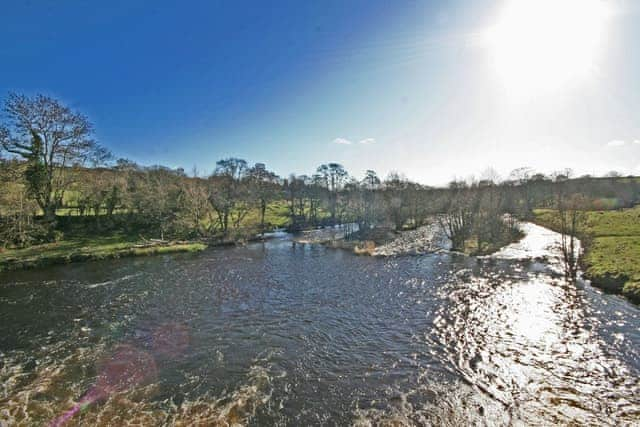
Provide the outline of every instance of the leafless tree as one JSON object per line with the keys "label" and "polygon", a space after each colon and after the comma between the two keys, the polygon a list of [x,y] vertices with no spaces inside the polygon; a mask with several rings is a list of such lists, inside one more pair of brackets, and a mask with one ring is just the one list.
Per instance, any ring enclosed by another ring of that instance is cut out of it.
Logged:
{"label": "leafless tree", "polygon": [[331,216],[331,220],[334,225],[336,223],[337,213],[338,193],[348,181],[348,174],[344,167],[337,163],[331,163],[327,164],[323,164],[317,168],[317,173],[321,176],[328,191],[329,199],[329,211]]}
{"label": "leafless tree", "polygon": [[561,251],[563,262],[563,267],[566,279],[571,281],[575,281],[579,270],[580,250],[580,245],[578,240],[578,236],[584,228],[584,224],[586,217],[587,200],[582,194],[572,194],[568,192],[566,183],[560,181],[555,188],[556,208],[560,234],[561,234]]}
{"label": "leafless tree", "polygon": [[452,243],[452,249],[457,250],[464,250],[466,242],[471,237],[478,209],[478,193],[463,182],[455,182],[450,185],[451,195],[445,208],[445,213],[439,216],[439,222],[445,233]]}
{"label": "leafless tree", "polygon": [[47,96],[39,95],[32,98],[23,95],[9,94],[4,107],[6,121],[0,128],[0,145],[4,150],[25,160],[28,164],[25,176],[29,186],[29,191],[42,210],[47,221],[54,222],[56,209],[62,205],[65,192],[73,181],[74,175],[70,168],[90,162],[100,162],[109,153],[100,147],[92,138],[93,129],[91,124],[85,116],[72,110],[58,101]]}
{"label": "leafless tree", "polygon": [[0,159],[0,195],[0,248],[10,246],[24,247],[32,243],[37,236],[37,226],[34,222],[34,216],[38,208],[37,204],[29,197],[24,176],[25,163]]}
{"label": "leafless tree", "polygon": [[518,197],[518,201],[522,204],[519,206],[514,206],[514,210],[519,212],[521,217],[525,219],[531,219],[533,216],[533,210],[535,203],[535,188],[533,179],[534,173],[531,168],[524,167],[513,170],[509,176],[513,183]]}
{"label": "leafless tree", "polygon": [[210,208],[209,199],[208,200],[209,193],[205,182],[198,178],[186,178],[181,180],[181,189],[178,203],[180,228],[188,234],[199,236],[205,235],[204,221]]}
{"label": "leafless tree", "polygon": [[291,174],[288,179],[285,180],[283,186],[283,192],[289,211],[289,228],[293,231],[297,231],[303,228],[307,224],[306,211],[305,194],[308,190],[305,176],[298,176]]}
{"label": "leafless tree", "polygon": [[364,210],[362,228],[369,228],[377,222],[379,209],[378,204],[379,195],[378,195],[381,185],[381,181],[374,170],[367,170],[361,183],[361,187],[363,192]]}
{"label": "leafless tree", "polygon": [[266,169],[263,164],[257,164],[249,170],[248,175],[251,193],[253,198],[257,199],[260,216],[260,232],[262,236],[264,236],[265,228],[265,218],[267,209],[270,203],[275,200],[280,194],[278,186],[278,176],[274,173]]}
{"label": "leafless tree", "polygon": [[218,161],[214,173],[209,179],[209,200],[218,217],[218,223],[222,232],[225,234],[228,232],[230,223],[237,228],[249,211],[246,182],[248,167],[245,160],[236,158],[229,158]]}
{"label": "leafless tree", "polygon": [[409,182],[406,177],[396,172],[391,172],[385,180],[384,183],[384,192],[385,208],[388,218],[394,226],[396,230],[401,230],[409,218],[409,209],[406,202],[406,192]]}

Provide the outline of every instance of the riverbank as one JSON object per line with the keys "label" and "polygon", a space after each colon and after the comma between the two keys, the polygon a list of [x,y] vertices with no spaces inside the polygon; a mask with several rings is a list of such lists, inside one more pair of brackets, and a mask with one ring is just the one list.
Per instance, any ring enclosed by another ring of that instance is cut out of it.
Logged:
{"label": "riverbank", "polygon": [[85,261],[138,256],[183,252],[197,252],[205,249],[208,245],[202,242],[180,241],[169,241],[165,242],[141,240],[124,235],[113,235],[115,236],[71,239],[19,249],[7,249],[0,251],[0,272],[6,271],[41,267],[51,265]]}
{"label": "riverbank", "polygon": [[[307,232],[301,237],[296,238],[296,242],[322,244],[328,247],[351,251],[359,255],[364,255],[385,257],[407,255],[421,255],[451,250],[451,243],[436,218],[432,218],[427,224],[412,230],[396,231],[389,228],[378,228],[350,233],[347,238],[341,230],[316,230]],[[501,240],[490,245],[483,245],[480,250],[476,244],[477,240],[473,235],[465,246],[464,254],[468,256],[487,256],[499,251],[506,246],[519,241],[525,236],[522,232],[505,234]]]}
{"label": "riverbank", "polygon": [[[587,212],[586,223],[579,236],[583,242],[585,251],[582,263],[586,278],[591,280],[592,284],[609,292],[622,294],[635,303],[640,303],[640,205],[635,208],[615,211],[593,211]],[[551,210],[536,210],[535,215],[535,222],[558,232],[559,228],[555,212]]]}

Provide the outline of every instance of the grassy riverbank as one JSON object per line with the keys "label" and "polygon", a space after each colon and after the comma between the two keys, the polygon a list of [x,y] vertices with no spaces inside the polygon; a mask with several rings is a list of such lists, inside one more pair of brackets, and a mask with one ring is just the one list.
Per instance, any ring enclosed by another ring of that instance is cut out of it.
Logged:
{"label": "grassy riverbank", "polygon": [[21,249],[7,249],[0,251],[0,271],[14,270],[83,261],[136,256],[143,256],[179,252],[196,252],[204,249],[208,246],[199,242],[162,242],[152,243],[125,235],[112,235],[114,236],[70,239],[58,242],[36,245]]}
{"label": "grassy riverbank", "polygon": [[[585,243],[585,253],[583,264],[586,275],[595,285],[608,291],[623,294],[636,303],[640,303],[640,205],[634,208],[616,211],[592,211],[587,213],[585,228],[580,233]],[[536,214],[536,222],[551,229],[558,230],[557,218],[551,210],[538,210]]]}

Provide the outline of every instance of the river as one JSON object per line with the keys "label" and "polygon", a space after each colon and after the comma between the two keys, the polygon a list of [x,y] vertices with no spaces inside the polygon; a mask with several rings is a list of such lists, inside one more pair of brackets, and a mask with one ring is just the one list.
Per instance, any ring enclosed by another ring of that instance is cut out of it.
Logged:
{"label": "river", "polygon": [[294,243],[288,235],[241,247],[212,249],[199,253],[93,262],[0,274],[0,425],[45,425],[81,403],[64,425],[381,425],[547,425],[551,424],[638,425],[640,418],[640,310],[619,296],[607,295],[585,283],[566,284],[558,272],[558,259],[553,247],[557,234],[527,223],[525,239],[490,257],[472,258],[445,252],[415,256],[381,257],[358,256],[319,245]]}

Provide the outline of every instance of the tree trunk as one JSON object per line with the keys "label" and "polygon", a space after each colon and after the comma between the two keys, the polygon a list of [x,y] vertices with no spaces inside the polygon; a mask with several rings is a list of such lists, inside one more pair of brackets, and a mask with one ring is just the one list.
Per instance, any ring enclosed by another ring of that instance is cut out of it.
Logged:
{"label": "tree trunk", "polygon": [[264,239],[265,225],[266,203],[266,202],[263,198],[263,200],[261,200],[261,224],[260,222],[261,230],[261,234]]}
{"label": "tree trunk", "polygon": [[50,205],[45,205],[43,208],[44,219],[47,223],[51,223],[53,224],[55,223],[56,215],[55,216],[56,211],[55,206],[52,204],[48,204]]}

